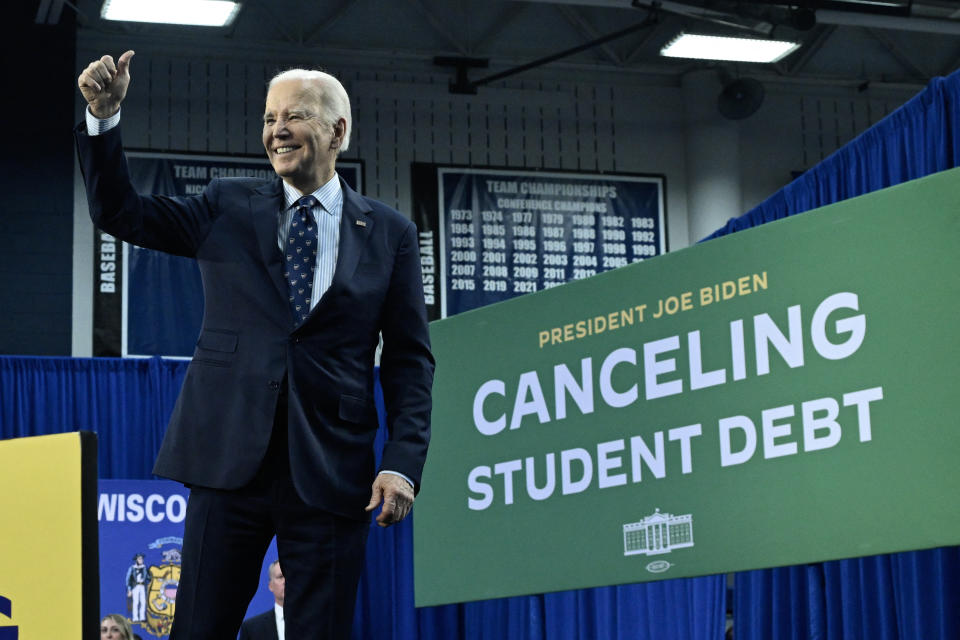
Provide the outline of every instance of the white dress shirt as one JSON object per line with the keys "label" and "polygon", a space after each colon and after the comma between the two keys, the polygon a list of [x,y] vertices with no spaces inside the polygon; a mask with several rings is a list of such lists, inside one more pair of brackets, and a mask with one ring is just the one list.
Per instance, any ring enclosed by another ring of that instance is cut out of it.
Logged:
{"label": "white dress shirt", "polygon": [[278,639],[281,640],[285,640],[285,628],[284,611],[283,607],[275,602],[274,607],[275,617]]}

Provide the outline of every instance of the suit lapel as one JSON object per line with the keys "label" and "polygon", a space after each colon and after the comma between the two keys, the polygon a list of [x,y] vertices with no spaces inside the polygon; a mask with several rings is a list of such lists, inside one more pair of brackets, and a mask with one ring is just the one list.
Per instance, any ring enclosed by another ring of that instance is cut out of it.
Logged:
{"label": "suit lapel", "polygon": [[262,258],[269,275],[286,305],[289,298],[289,290],[283,275],[283,258],[278,245],[278,235],[279,213],[285,204],[281,182],[279,178],[257,189],[250,199],[250,207],[252,220],[255,230]]}
{"label": "suit lapel", "polygon": [[[270,624],[268,628],[270,637],[279,640],[279,636],[277,628],[277,613],[275,608],[272,616],[268,617]],[[286,632],[284,635],[286,636]]]}
{"label": "suit lapel", "polygon": [[318,308],[331,293],[346,285],[353,276],[367,243],[375,223],[374,219],[370,214],[372,210],[366,202],[341,179],[341,185],[343,192],[343,207],[341,217],[339,246],[337,262],[330,288],[321,298],[313,312]]}

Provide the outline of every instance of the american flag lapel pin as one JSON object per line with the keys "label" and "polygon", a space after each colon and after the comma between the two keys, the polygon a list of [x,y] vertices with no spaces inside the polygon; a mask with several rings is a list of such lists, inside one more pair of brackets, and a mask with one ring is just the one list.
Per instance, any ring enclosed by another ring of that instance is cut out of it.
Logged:
{"label": "american flag lapel pin", "polygon": [[366,227],[367,225],[366,221],[358,219],[358,220],[355,221],[356,225],[362,227]]}

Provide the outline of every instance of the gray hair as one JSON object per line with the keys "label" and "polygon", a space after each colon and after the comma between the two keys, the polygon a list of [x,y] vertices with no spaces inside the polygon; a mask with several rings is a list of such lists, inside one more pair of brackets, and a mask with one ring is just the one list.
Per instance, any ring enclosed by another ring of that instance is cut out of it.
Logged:
{"label": "gray hair", "polygon": [[334,76],[318,70],[311,70],[295,68],[281,72],[273,77],[268,84],[268,90],[273,87],[275,83],[290,80],[298,80],[303,82],[307,91],[318,103],[322,111],[321,115],[331,127],[341,118],[345,120],[345,131],[342,144],[337,151],[338,155],[342,152],[348,150],[352,128],[352,119],[350,103],[348,95],[342,84]]}

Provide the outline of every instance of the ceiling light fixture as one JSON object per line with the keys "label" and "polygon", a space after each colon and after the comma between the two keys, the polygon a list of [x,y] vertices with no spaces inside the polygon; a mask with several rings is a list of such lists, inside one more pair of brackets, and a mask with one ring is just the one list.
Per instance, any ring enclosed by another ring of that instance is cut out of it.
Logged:
{"label": "ceiling light fixture", "polygon": [[223,27],[232,24],[242,4],[231,0],[104,0],[100,17],[107,20],[187,25]]}
{"label": "ceiling light fixture", "polygon": [[798,48],[800,44],[795,42],[748,38],[724,37],[681,33],[661,49],[661,56],[672,57],[743,62],[771,63],[780,60]]}

